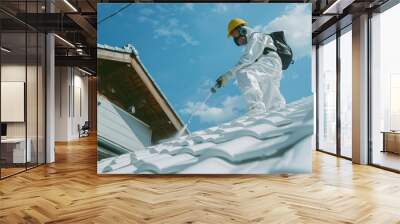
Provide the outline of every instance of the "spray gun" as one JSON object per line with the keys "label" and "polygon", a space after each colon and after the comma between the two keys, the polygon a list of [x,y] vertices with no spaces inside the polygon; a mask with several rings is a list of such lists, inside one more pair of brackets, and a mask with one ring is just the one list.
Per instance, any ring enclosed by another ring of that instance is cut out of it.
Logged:
{"label": "spray gun", "polygon": [[221,88],[222,85],[217,82],[211,89],[211,93],[216,93],[217,89]]}
{"label": "spray gun", "polygon": [[224,76],[220,76],[222,77],[219,77],[216,81],[215,85],[211,88],[211,92],[214,93],[218,90],[217,89],[221,88],[226,81],[227,78]]}

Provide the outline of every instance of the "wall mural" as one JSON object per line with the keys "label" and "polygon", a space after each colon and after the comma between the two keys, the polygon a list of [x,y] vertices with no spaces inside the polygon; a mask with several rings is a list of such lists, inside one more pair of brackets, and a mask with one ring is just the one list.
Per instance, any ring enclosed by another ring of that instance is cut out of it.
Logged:
{"label": "wall mural", "polygon": [[311,173],[312,147],[312,138],[314,127],[314,105],[311,69],[311,4],[221,3],[196,4],[190,3],[158,4],[114,3],[98,4],[98,160],[97,170],[99,174],[252,174]]}

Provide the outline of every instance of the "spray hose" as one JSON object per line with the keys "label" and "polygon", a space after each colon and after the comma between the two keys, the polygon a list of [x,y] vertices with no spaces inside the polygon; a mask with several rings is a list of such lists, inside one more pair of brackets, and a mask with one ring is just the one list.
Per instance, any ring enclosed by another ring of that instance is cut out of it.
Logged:
{"label": "spray hose", "polygon": [[217,83],[211,88],[211,89],[210,93],[209,91],[206,97],[203,101],[202,103],[196,105],[194,109],[191,113],[188,119],[183,128],[179,131],[178,136],[180,136],[184,133],[188,126],[191,122],[195,113],[199,110],[202,105],[206,104],[206,103],[209,99],[213,93],[215,93],[217,89],[221,87],[221,85]]}
{"label": "spray hose", "polygon": [[211,89],[211,90],[201,104],[197,104],[195,108],[195,110],[193,110],[188,120],[185,125],[186,128],[190,123],[194,115],[200,108],[200,106],[204,105],[206,103],[213,93],[215,93],[217,89],[221,87],[221,84],[217,82]]}
{"label": "spray hose", "polygon": [[200,108],[200,107],[206,103],[211,96],[212,94],[212,92],[209,92],[207,96],[203,101],[201,104],[197,104],[195,108],[192,112],[188,120],[185,125],[186,128],[190,123],[191,123],[192,119],[195,114]]}

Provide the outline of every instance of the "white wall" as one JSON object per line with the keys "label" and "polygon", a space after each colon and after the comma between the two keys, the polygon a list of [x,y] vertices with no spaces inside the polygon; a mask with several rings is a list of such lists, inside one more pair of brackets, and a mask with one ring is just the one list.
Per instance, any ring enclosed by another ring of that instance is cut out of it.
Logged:
{"label": "white wall", "polygon": [[[26,74],[25,70],[26,68],[24,63],[24,65],[14,64],[5,64],[1,66],[1,81],[12,81],[25,82],[25,74]],[[23,122],[11,122],[7,123],[7,137],[25,137],[25,123]],[[4,110],[7,108],[2,108],[0,109]]]}
{"label": "white wall", "polygon": [[70,80],[69,82],[70,78],[67,71],[69,71],[67,67],[56,67],[55,70],[55,114],[54,112],[55,118],[55,141],[68,141],[68,127],[69,129],[68,120],[69,113],[68,110],[68,99],[69,101],[68,91]]}
{"label": "white wall", "polygon": [[[25,63],[24,65],[14,64],[3,64],[1,67],[1,75],[2,73],[1,81],[4,82],[21,82],[25,83],[25,77],[26,73],[25,68],[26,70]],[[15,123],[24,123],[23,121],[21,122],[14,122],[8,123],[11,129],[13,125],[19,125]],[[7,108],[2,107],[2,114],[6,112],[9,109]],[[21,108],[22,112],[23,114],[24,112],[24,108]],[[28,71],[29,70],[33,69],[30,67],[28,67]],[[2,96],[2,98],[7,98],[7,96]],[[24,132],[20,134],[25,136]]]}
{"label": "white wall", "polygon": [[[26,84],[26,107],[24,101],[22,107],[14,108],[7,107],[2,103],[2,114],[7,113],[18,113],[11,110],[19,110],[23,117],[26,111],[26,118],[19,122],[5,122],[7,125],[7,138],[24,138],[26,135],[31,145],[29,147],[32,151],[32,161],[35,162],[37,157],[40,163],[44,163],[44,146],[45,148],[44,136],[45,132],[44,127],[45,123],[44,116],[44,94],[45,90],[43,88],[44,84],[43,80],[44,76],[42,72],[42,68],[36,66],[15,63],[10,63],[1,65],[1,82],[22,82]],[[8,98],[6,94],[8,94],[2,88],[2,98]],[[18,92],[24,95],[24,88]]]}
{"label": "white wall", "polygon": [[69,67],[56,67],[55,98],[55,141],[67,141],[79,138],[78,128],[78,124],[83,125],[88,119],[88,78],[81,72],[75,68]]}
{"label": "white wall", "polygon": [[[36,77],[36,66],[25,66],[25,64],[3,64],[1,67],[1,82],[22,82],[26,83],[25,76],[28,75],[28,83],[30,87],[35,86],[32,88],[27,88],[27,106],[32,108],[27,108],[28,130],[35,130],[36,135],[36,123],[37,117],[36,113],[31,112],[34,110],[36,112],[37,103],[36,94],[36,81],[32,77]],[[7,133],[8,137],[25,137],[25,122],[7,122]],[[7,110],[7,108],[0,108],[3,110]],[[30,133],[28,132],[28,138]]]}
{"label": "white wall", "polygon": [[[72,130],[71,131],[71,135],[75,137],[78,137],[79,133],[77,128],[78,124],[83,125],[85,121],[88,121],[88,77],[86,76],[80,76],[84,73],[81,73],[77,70],[76,69],[75,72],[73,86],[74,84],[74,90],[72,98],[74,101],[75,106],[72,108],[72,112],[73,118],[71,121]],[[75,75],[77,71],[79,72],[79,75]]]}

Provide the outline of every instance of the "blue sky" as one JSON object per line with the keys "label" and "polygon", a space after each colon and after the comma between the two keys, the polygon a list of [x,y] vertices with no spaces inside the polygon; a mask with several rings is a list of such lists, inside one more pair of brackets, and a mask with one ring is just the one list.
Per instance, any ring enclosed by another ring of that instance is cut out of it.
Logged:
{"label": "blue sky", "polygon": [[[129,43],[135,47],[142,62],[174,108],[184,122],[188,119],[190,110],[199,105],[200,109],[189,126],[190,131],[195,131],[228,121],[245,113],[245,105],[234,79],[226,86],[213,95],[205,105],[201,103],[218,76],[224,73],[236,64],[242,53],[242,48],[237,47],[232,40],[226,37],[226,27],[230,19],[238,17],[247,20],[250,26],[265,32],[284,30],[289,43],[294,50],[296,62],[283,72],[283,78],[281,82],[281,91],[287,102],[291,102],[302,97],[311,95],[311,4],[262,4],[258,3],[246,4],[168,4],[134,4],[110,19],[98,25],[98,43],[121,47]],[[98,16],[99,20],[118,10],[126,4],[120,3],[98,4]]]}

